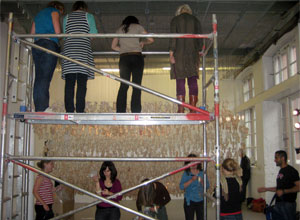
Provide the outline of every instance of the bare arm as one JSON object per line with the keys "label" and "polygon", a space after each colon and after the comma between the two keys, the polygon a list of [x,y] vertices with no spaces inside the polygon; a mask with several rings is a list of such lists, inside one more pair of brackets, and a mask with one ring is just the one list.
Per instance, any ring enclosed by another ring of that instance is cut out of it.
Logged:
{"label": "bare arm", "polygon": [[120,51],[120,48],[118,44],[119,42],[118,38],[113,38],[111,48],[115,51]]}
{"label": "bare arm", "polygon": [[32,25],[31,30],[31,34],[35,34],[35,22],[33,22]]}
{"label": "bare arm", "polygon": [[58,34],[62,33],[61,32],[61,30],[59,18],[59,13],[55,11],[56,12],[52,12],[51,17],[52,15],[52,21],[55,33]]}
{"label": "bare arm", "polygon": [[[152,38],[146,38],[142,41],[143,45],[152,44],[154,41],[154,39]],[[148,34],[148,32],[144,31],[143,30],[142,34]]]}
{"label": "bare arm", "polygon": [[276,192],[276,187],[261,187],[256,190],[260,193],[269,191],[272,192]]}
{"label": "bare arm", "polygon": [[174,52],[170,50],[169,53],[170,62],[171,64],[175,64]]}
{"label": "bare arm", "polygon": [[42,184],[43,179],[44,178],[40,176],[36,178],[33,190],[33,193],[35,197],[43,206],[46,211],[49,211],[49,207],[48,206],[41,198],[38,192],[41,184]]}

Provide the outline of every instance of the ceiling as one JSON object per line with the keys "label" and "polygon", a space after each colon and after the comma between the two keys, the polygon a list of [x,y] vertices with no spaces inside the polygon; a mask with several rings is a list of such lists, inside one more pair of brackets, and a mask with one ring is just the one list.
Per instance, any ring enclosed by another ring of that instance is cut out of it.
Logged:
{"label": "ceiling", "polygon": [[[273,1],[269,0],[261,1],[237,0],[228,1],[226,0],[199,0],[187,1],[167,0],[163,1],[147,0],[100,0],[96,1],[85,1],[88,3],[89,11],[95,15],[99,33],[114,33],[126,16],[133,15],[137,17],[149,33],[169,33],[170,29],[170,22],[178,6],[184,3],[190,4],[194,14],[199,19],[202,25],[203,33],[212,33],[212,14],[216,14],[218,22],[218,38],[219,62],[221,77],[227,79],[235,78],[241,70],[258,59],[267,48],[278,40],[278,38],[296,26],[299,18],[299,1]],[[33,1],[27,0],[19,1],[1,0],[1,20],[7,18],[9,12],[14,12],[15,23],[14,30],[17,33],[29,33],[32,20],[39,10],[43,9],[47,4],[43,1]],[[169,67],[168,55],[147,55],[145,61],[145,70],[146,74],[169,74],[169,72],[161,70],[162,67]],[[118,56],[114,55],[102,55],[96,57],[96,63],[98,68],[118,68]],[[155,39],[154,44],[147,46],[144,51],[168,51],[169,39]],[[93,50],[99,52],[110,51],[111,39],[93,39]],[[206,66],[212,69],[213,65],[212,53],[207,54],[207,61]],[[65,0],[60,2],[64,2],[68,13],[74,1]]]}

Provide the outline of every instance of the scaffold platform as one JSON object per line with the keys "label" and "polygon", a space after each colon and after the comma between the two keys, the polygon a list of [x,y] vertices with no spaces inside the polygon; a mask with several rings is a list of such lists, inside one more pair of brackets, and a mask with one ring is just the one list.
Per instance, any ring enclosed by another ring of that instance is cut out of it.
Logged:
{"label": "scaffold platform", "polygon": [[119,114],[113,113],[59,113],[37,112],[21,112],[19,113],[15,113],[10,117],[19,120],[24,120],[28,123],[35,124],[63,124],[70,125],[79,124],[88,125],[86,124],[93,125],[170,125],[195,124],[193,125],[202,124],[215,118],[212,113],[205,115],[198,113],[189,113],[187,114],[177,113],[117,113]]}

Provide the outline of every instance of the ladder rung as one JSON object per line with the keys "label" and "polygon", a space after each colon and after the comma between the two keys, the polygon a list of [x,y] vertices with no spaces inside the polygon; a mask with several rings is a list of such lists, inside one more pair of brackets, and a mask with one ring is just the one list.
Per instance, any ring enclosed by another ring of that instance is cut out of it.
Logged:
{"label": "ladder rung", "polygon": [[30,194],[27,192],[23,192],[22,195],[22,197],[28,196]]}
{"label": "ladder rung", "polygon": [[4,197],[3,202],[4,203],[10,201],[12,199],[9,197]]}
{"label": "ladder rung", "polygon": [[20,194],[17,194],[13,195],[13,198],[16,198],[20,196]]}
{"label": "ladder rung", "polygon": [[21,175],[14,175],[13,178],[17,178],[21,177]]}
{"label": "ladder rung", "polygon": [[23,139],[23,137],[17,136],[15,136],[15,139]]}
{"label": "ladder rung", "polygon": [[17,97],[17,101],[21,102],[26,100],[18,98]]}

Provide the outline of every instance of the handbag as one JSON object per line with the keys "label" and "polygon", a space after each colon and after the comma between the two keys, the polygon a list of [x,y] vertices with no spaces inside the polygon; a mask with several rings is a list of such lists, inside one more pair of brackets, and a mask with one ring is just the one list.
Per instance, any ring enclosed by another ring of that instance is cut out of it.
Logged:
{"label": "handbag", "polygon": [[266,205],[266,207],[264,211],[264,212],[266,216],[266,220],[270,220],[274,219],[272,217],[272,212],[275,205],[272,205],[274,200],[275,200],[276,196],[276,193],[275,193],[269,205]]}
{"label": "handbag", "polygon": [[266,208],[266,203],[264,199],[262,198],[258,198],[260,199],[256,199],[252,200],[252,211],[259,212],[264,212],[265,206]]}

